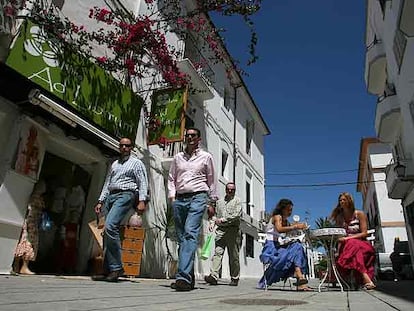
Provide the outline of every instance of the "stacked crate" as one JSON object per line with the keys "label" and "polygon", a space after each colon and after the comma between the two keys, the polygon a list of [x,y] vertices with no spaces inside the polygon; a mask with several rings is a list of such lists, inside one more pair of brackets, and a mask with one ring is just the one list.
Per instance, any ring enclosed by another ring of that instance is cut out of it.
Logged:
{"label": "stacked crate", "polygon": [[139,227],[124,226],[121,227],[122,257],[123,266],[126,276],[139,276],[140,272],[141,263],[145,232],[144,229]]}

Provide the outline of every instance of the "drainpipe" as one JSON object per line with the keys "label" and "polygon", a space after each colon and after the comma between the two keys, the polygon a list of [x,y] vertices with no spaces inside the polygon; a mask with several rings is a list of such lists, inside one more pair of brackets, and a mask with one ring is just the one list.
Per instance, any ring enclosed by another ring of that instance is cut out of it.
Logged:
{"label": "drainpipe", "polygon": [[233,177],[232,181],[235,182],[236,180],[236,165],[237,159],[236,140],[236,128],[237,117],[236,119],[237,113],[237,89],[243,85],[240,84],[232,84],[233,88],[234,96],[234,113],[233,132]]}

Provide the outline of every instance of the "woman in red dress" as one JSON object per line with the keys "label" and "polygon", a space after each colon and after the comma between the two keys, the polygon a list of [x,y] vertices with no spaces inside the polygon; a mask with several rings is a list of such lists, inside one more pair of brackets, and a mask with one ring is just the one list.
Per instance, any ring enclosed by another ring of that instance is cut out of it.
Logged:
{"label": "woman in red dress", "polygon": [[349,193],[341,193],[338,198],[338,203],[331,215],[332,220],[339,226],[344,228],[348,235],[339,239],[339,256],[337,260],[337,265],[343,274],[349,274],[353,271],[355,279],[364,289],[370,290],[376,287],[372,280],[374,277],[375,251],[371,243],[366,240],[367,234],[367,218],[364,212],[355,209],[353,198]]}

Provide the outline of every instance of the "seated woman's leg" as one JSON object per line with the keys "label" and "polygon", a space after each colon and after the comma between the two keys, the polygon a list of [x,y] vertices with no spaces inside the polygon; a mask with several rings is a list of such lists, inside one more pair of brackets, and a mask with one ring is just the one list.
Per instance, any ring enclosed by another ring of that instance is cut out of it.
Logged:
{"label": "seated woman's leg", "polygon": [[343,269],[349,270],[353,270],[357,281],[362,285],[366,285],[369,284],[368,288],[374,286],[372,281],[374,274],[375,252],[371,244],[365,241],[360,240],[356,239],[351,239],[346,241],[343,245],[337,261],[338,266]]}
{"label": "seated woman's leg", "polygon": [[[290,267],[286,267],[287,257],[287,253],[285,248],[281,248],[272,241],[266,241],[266,242],[261,255],[259,257],[262,263],[267,264],[268,266],[262,277],[259,281],[258,288],[265,288],[265,283],[268,286],[279,281],[287,275],[288,275],[286,269]],[[293,269],[292,272],[293,275]]]}

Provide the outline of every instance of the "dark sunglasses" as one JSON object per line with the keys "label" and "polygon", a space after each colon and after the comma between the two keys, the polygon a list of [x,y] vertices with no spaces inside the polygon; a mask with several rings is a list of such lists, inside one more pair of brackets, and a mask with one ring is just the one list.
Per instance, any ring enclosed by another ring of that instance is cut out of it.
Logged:
{"label": "dark sunglasses", "polygon": [[186,136],[184,137],[197,137],[199,136],[195,133],[189,133],[184,135]]}
{"label": "dark sunglasses", "polygon": [[228,188],[225,190],[230,192],[231,191],[235,191],[237,189],[230,189]]}
{"label": "dark sunglasses", "polygon": [[132,146],[131,144],[119,144],[120,149],[121,148],[124,147],[128,147],[128,148]]}

